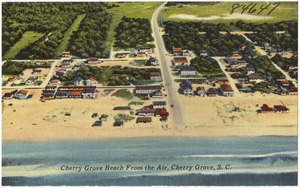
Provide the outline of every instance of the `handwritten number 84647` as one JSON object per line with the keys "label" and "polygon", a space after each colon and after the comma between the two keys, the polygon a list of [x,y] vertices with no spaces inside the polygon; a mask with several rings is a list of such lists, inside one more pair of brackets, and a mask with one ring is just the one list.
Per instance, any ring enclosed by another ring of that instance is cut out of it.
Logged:
{"label": "handwritten number 84647", "polygon": [[[262,5],[259,7],[258,8],[257,3],[242,4],[238,3],[234,3],[232,6],[232,8],[230,14],[232,14],[240,9],[241,9],[241,12],[239,13],[243,14],[243,13],[248,10],[248,13],[251,14],[256,13],[257,11],[257,15],[258,15],[264,11],[266,10],[270,10],[267,15],[269,15],[281,4],[279,3],[269,3],[266,5]],[[273,7],[269,7],[272,5],[273,5]]]}

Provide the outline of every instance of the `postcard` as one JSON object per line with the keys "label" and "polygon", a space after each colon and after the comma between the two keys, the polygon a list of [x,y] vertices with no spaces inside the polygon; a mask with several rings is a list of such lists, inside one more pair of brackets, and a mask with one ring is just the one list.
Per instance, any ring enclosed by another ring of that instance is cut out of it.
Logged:
{"label": "postcard", "polygon": [[298,1],[282,2],[268,1],[254,2],[236,1],[148,2],[65,2],[2,2],[2,186],[9,186],[291,186],[298,186],[298,121]]}

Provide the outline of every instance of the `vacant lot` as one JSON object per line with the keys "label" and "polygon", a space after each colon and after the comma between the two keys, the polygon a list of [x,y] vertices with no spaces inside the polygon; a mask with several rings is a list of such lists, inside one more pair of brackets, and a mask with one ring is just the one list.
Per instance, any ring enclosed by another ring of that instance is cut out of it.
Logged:
{"label": "vacant lot", "polygon": [[71,40],[71,35],[74,34],[72,33],[78,29],[81,22],[84,18],[86,14],[80,14],[82,15],[78,15],[76,19],[65,33],[64,36],[64,37],[61,43],[56,50],[56,56],[59,57],[63,51],[64,51],[67,49],[67,45],[68,45],[70,38]]}
{"label": "vacant lot", "polygon": [[[248,19],[242,21],[249,22],[254,22],[259,23],[268,21],[269,22],[276,22],[286,20],[296,20],[298,15],[297,14],[298,10],[297,9],[297,2],[281,2],[279,6],[269,15],[267,15],[271,10],[273,8],[272,5],[267,9],[263,11],[258,15],[257,14],[261,6],[266,6],[268,3],[259,3],[254,7],[258,10],[255,13],[251,14],[247,13],[251,7],[247,10],[238,18],[237,16],[233,19],[223,19],[229,16],[232,9],[233,2],[223,2],[215,5],[190,5],[186,6],[178,5],[166,8],[165,10],[161,12],[160,17],[162,21],[168,20],[181,21],[190,21],[192,20],[199,21],[197,17],[201,17],[201,22],[220,23],[229,23],[233,21],[237,21],[243,19],[243,14],[246,19],[250,15],[251,16],[261,16],[260,19],[252,19],[246,20]],[[243,10],[241,8],[234,10],[234,13],[239,13]],[[250,2],[244,2],[239,3],[248,5]],[[266,19],[266,15],[267,16],[273,17],[269,19]],[[178,18],[178,15],[181,15],[181,18]]]}
{"label": "vacant lot", "polygon": [[3,59],[10,59],[15,57],[20,51],[21,50],[25,48],[42,37],[45,34],[31,31],[28,31],[23,34],[21,39],[3,56]]}

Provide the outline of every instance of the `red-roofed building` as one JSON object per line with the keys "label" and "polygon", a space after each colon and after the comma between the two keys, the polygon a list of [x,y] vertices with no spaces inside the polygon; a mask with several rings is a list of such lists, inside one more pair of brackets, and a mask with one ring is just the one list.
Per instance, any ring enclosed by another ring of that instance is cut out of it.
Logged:
{"label": "red-roofed building", "polygon": [[69,94],[69,98],[82,98],[82,95],[80,91],[71,91]]}
{"label": "red-roofed building", "polygon": [[97,59],[99,58],[87,58],[87,63],[90,64],[97,64],[99,60]]}
{"label": "red-roofed building", "polygon": [[297,95],[298,93],[298,89],[295,87],[291,87],[289,91],[289,95]]}
{"label": "red-roofed building", "polygon": [[221,95],[225,96],[229,96],[232,97],[234,93],[234,92],[231,86],[226,84],[221,84],[220,87]]}
{"label": "red-roofed building", "polygon": [[26,90],[21,90],[16,94],[15,98],[20,99],[27,99],[28,97],[28,91]]}
{"label": "red-roofed building", "polygon": [[70,57],[71,55],[71,53],[69,52],[63,52],[62,55],[62,57]]}
{"label": "red-roofed building", "polygon": [[93,77],[88,78],[90,79],[85,80],[87,86],[91,86],[99,84],[98,83],[98,82],[96,78],[92,76]]}

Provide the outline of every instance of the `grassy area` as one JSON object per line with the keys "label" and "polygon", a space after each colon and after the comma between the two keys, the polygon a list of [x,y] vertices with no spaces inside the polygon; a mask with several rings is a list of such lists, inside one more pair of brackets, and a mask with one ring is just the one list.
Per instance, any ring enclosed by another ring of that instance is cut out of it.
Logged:
{"label": "grassy area", "polygon": [[72,24],[69,28],[64,34],[64,37],[61,43],[56,50],[56,57],[60,57],[62,52],[66,50],[67,48],[67,46],[72,35],[74,31],[76,31],[78,29],[81,22],[84,18],[86,14],[80,14],[82,15],[78,15],[74,22]]}
{"label": "grassy area", "polygon": [[120,89],[118,90],[111,95],[114,96],[122,98],[127,99],[128,99],[128,100],[133,98],[133,94],[129,91],[126,89]]}
{"label": "grassy area", "polygon": [[15,57],[20,51],[36,41],[42,37],[45,34],[36,32],[30,31],[26,31],[22,36],[22,38],[12,47],[10,49],[7,53],[4,54],[3,59],[11,59]]}
{"label": "grassy area", "polygon": [[126,2],[120,3],[110,2],[113,4],[119,5],[118,7],[114,7],[108,10],[109,13],[113,14],[112,21],[112,22],[109,29],[106,44],[106,49],[109,53],[114,40],[115,31],[114,33],[114,31],[117,26],[121,20],[123,16],[125,16],[129,18],[133,17],[140,18],[146,18],[150,20],[154,11],[155,11],[158,6],[162,4],[161,2]]}
{"label": "grassy area", "polygon": [[[174,16],[179,14],[183,14],[192,15],[200,17],[221,16],[224,14],[230,14],[234,2],[222,2],[215,5],[196,5],[180,6],[180,5],[169,7],[162,11],[160,15],[160,20],[163,21],[167,20],[180,21],[198,21],[196,20],[186,19],[174,18],[170,18],[170,16]],[[242,20],[248,22],[263,23],[261,22],[276,22],[286,20],[297,20],[298,14],[297,6],[297,2],[281,2],[279,6],[269,15],[273,17],[272,19],[263,19],[265,18],[260,19]],[[262,12],[258,15],[257,12],[259,12],[262,5],[264,6],[268,5],[265,3],[261,3],[257,2],[257,5],[254,7],[258,10],[251,15],[253,16],[269,16],[267,15],[273,7],[270,7]],[[205,20],[201,20],[202,22],[219,23],[229,23],[233,21],[238,21],[244,16],[240,14],[240,18],[232,19],[221,19]],[[239,13],[243,10],[240,8],[235,9],[234,13]],[[243,14],[249,14],[248,9]],[[239,3],[242,4],[248,4],[250,3],[244,2]]]}

